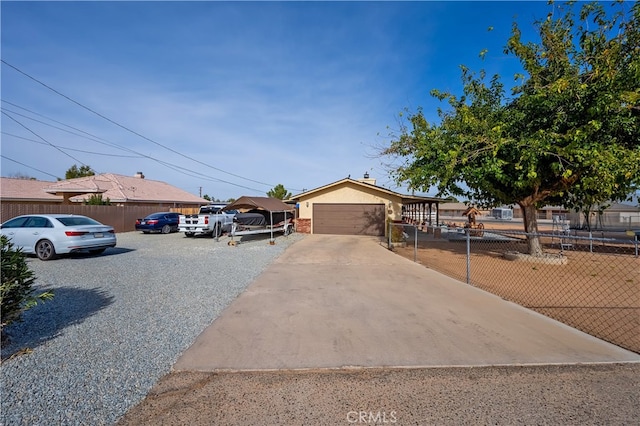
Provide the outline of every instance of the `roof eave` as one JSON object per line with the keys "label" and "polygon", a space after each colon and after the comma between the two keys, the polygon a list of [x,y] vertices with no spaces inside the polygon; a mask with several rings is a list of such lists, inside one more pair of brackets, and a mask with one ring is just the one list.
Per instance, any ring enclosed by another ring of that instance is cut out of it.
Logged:
{"label": "roof eave", "polygon": [[50,189],[44,189],[45,192],[56,195],[69,194],[81,195],[86,194],[94,194],[103,193],[107,191],[106,189]]}
{"label": "roof eave", "polygon": [[30,198],[8,197],[0,197],[0,201],[5,202],[37,202],[58,203],[62,203],[63,199],[62,198],[58,199],[44,198]]}
{"label": "roof eave", "polygon": [[401,198],[403,203],[411,201],[416,202],[435,202],[440,203],[445,201],[444,199],[433,197],[409,196],[375,185],[365,182],[363,182],[349,178],[345,178],[340,180],[320,187],[291,197],[291,200],[298,200],[301,198],[306,197],[314,193],[345,183],[352,183],[360,186],[369,188]]}

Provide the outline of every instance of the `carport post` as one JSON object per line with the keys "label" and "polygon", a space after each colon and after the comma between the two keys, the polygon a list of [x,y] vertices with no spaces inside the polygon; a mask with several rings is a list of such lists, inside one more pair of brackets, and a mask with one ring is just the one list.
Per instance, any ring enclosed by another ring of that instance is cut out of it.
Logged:
{"label": "carport post", "polygon": [[470,285],[470,228],[467,228],[466,231],[466,283]]}
{"label": "carport post", "polygon": [[392,226],[392,222],[393,221],[389,220],[388,235],[388,249],[391,249],[392,245],[391,244],[391,236]]}
{"label": "carport post", "polygon": [[[273,219],[273,211],[270,211],[270,244],[272,245],[275,243],[273,235],[273,228],[274,224]],[[286,218],[286,213],[285,216]]]}

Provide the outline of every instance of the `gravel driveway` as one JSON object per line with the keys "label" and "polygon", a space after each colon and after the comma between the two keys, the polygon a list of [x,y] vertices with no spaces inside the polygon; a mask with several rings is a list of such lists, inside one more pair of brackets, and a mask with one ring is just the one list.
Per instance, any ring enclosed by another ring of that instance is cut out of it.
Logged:
{"label": "gravel driveway", "polygon": [[24,322],[6,328],[12,342],[2,348],[3,361],[0,375],[2,386],[1,423],[5,425],[20,424],[111,424],[142,399],[160,377],[167,373],[180,354],[190,345],[198,334],[276,258],[288,247],[305,235],[278,236],[275,245],[268,244],[268,234],[246,238],[236,247],[227,246],[227,236],[217,242],[210,238],[186,238],[180,233],[164,235],[131,232],[118,234],[118,246],[99,256],[75,255],[45,262],[30,257],[29,263],[37,278],[37,287],[55,291],[55,299],[25,312]]}

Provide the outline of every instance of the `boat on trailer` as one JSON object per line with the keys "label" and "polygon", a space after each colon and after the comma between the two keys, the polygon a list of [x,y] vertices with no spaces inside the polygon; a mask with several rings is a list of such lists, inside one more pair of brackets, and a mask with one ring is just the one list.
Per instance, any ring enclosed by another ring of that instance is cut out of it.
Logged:
{"label": "boat on trailer", "polygon": [[222,211],[231,210],[236,210],[240,212],[235,215],[231,229],[228,235],[230,238],[228,245],[234,246],[238,244],[234,237],[259,234],[270,234],[270,244],[275,244],[274,234],[281,232],[285,235],[288,235],[294,231],[295,207],[285,203],[281,200],[275,198],[263,197],[243,196],[224,207]]}

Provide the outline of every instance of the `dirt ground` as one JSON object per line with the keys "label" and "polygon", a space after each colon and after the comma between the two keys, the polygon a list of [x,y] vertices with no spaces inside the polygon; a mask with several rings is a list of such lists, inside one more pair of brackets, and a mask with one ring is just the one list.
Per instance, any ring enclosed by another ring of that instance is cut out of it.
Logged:
{"label": "dirt ground", "polygon": [[185,372],[169,374],[163,377],[141,403],[130,410],[117,424],[121,426],[164,425],[341,425],[366,424],[429,425],[505,425],[528,424],[573,425],[629,425],[637,422],[640,363],[618,364],[513,367],[323,370],[214,373]]}
{"label": "dirt ground", "polygon": [[[590,249],[587,241],[570,239],[571,249],[562,251],[567,264],[548,264],[508,260],[502,255],[508,251],[526,252],[526,245],[520,241],[488,241],[472,239],[469,277],[471,284],[605,340],[636,352],[640,352],[640,259],[635,257],[632,245],[595,245]],[[462,281],[467,282],[466,240],[462,239],[453,240],[438,238],[420,231],[418,239],[418,249],[416,255],[412,235],[406,247],[394,247],[395,253]],[[492,230],[504,231],[508,230],[523,231],[517,224],[485,222],[485,236]],[[559,254],[559,239],[544,238],[545,252]],[[539,232],[550,231],[552,227],[543,225]]]}

